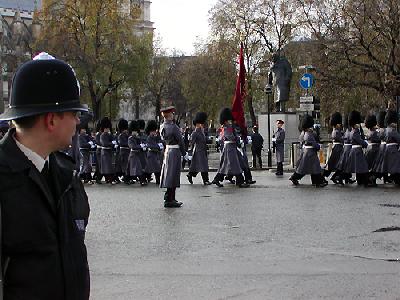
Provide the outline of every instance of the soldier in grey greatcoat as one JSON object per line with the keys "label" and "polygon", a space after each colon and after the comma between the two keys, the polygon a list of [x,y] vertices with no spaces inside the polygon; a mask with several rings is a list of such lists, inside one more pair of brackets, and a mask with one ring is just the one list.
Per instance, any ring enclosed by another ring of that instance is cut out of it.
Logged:
{"label": "soldier in grey greatcoat", "polygon": [[177,187],[180,187],[181,159],[185,154],[184,142],[179,127],[174,122],[174,116],[175,108],[172,106],[160,110],[164,120],[163,124],[160,127],[160,134],[162,139],[166,145],[161,173],[161,177],[160,188],[168,188],[164,196],[164,207],[172,208],[181,206],[183,202],[178,202],[175,198],[175,192]]}
{"label": "soldier in grey greatcoat", "polygon": [[311,179],[312,183],[317,187],[325,187],[328,183],[322,175],[322,172],[317,154],[321,146],[316,142],[316,136],[313,130],[314,121],[311,115],[305,115],[302,121],[302,128],[304,132],[304,140],[303,153],[300,159],[293,175],[289,178],[295,186],[299,184],[299,180],[307,174],[311,175]]}
{"label": "soldier in grey greatcoat", "polygon": [[120,170],[122,177],[122,181],[125,183],[129,183],[129,176],[127,171],[128,165],[128,160],[130,152],[130,149],[128,145],[128,140],[129,136],[128,129],[128,121],[124,119],[120,119],[117,125],[119,133],[118,137],[119,153],[119,165],[118,169]]}
{"label": "soldier in grey greatcoat", "polygon": [[[343,151],[343,146],[344,140],[341,125],[342,127],[342,115],[338,112],[336,112],[331,115],[330,124],[332,128],[332,133],[331,135],[333,146],[330,157],[329,157],[326,168],[323,173],[325,177],[329,177],[331,173],[337,170],[341,155]],[[340,183],[340,178],[336,176],[332,176],[331,180],[335,183]]]}
{"label": "soldier in grey greatcoat", "polygon": [[349,138],[352,145],[349,155],[348,163],[346,169],[346,173],[356,173],[356,179],[358,184],[360,185],[369,186],[369,175],[368,164],[366,159],[364,155],[363,148],[367,148],[368,144],[361,136],[360,125],[362,122],[361,114],[357,111],[352,111],[349,115],[349,125],[352,129]]}
{"label": "soldier in grey greatcoat", "polygon": [[101,184],[102,183],[101,181],[103,177],[103,175],[101,172],[101,146],[100,137],[102,133],[101,125],[101,121],[97,121],[99,122],[96,125],[96,133],[95,137],[96,151],[95,150],[96,166],[95,174],[94,176],[97,184]]}
{"label": "soldier in grey greatcoat", "polygon": [[86,127],[80,127],[79,130],[79,141],[81,157],[80,173],[80,177],[84,182],[85,183],[92,183],[92,174],[91,176],[92,171],[91,156],[90,152],[93,142],[91,141],[91,137],[87,134],[88,128]]}
{"label": "soldier in grey greatcoat", "polygon": [[278,176],[282,176],[283,174],[284,151],[285,131],[282,127],[284,124],[284,120],[278,120],[276,121],[277,129],[275,133],[274,132],[274,137],[276,156],[277,170],[275,174]]}
{"label": "soldier in grey greatcoat", "polygon": [[127,173],[129,177],[129,182],[134,184],[134,180],[139,181],[142,186],[147,184],[142,164],[140,158],[140,154],[142,150],[140,138],[138,137],[139,129],[138,122],[134,120],[129,123],[129,131],[130,135],[128,139],[128,145],[130,149],[130,153],[128,159]]}
{"label": "soldier in grey greatcoat", "polygon": [[224,186],[220,183],[224,180],[224,176],[236,176],[236,183],[239,187],[246,188],[250,185],[244,182],[244,178],[242,174],[243,171],[238,153],[237,147],[239,143],[240,139],[236,132],[234,127],[232,123],[233,118],[231,109],[227,108],[221,109],[220,118],[220,124],[223,125],[220,136],[221,143],[223,144],[223,148],[221,153],[220,166],[215,177],[212,182],[213,183],[220,187]]}
{"label": "soldier in grey greatcoat", "polygon": [[143,172],[145,172],[145,168],[147,163],[147,158],[146,160],[147,154],[147,146],[146,148],[147,135],[145,132],[145,130],[146,124],[144,120],[140,119],[138,120],[137,120],[139,128],[138,137],[140,139],[140,143],[142,150],[143,151],[139,152],[139,155],[143,169]]}
{"label": "soldier in grey greatcoat", "polygon": [[147,124],[145,129],[147,136],[146,145],[147,147],[146,166],[145,168],[146,178],[151,178],[151,174],[155,174],[156,184],[160,184],[161,163],[160,156],[161,149],[159,143],[159,138],[157,135],[158,126],[156,120],[150,120]]}
{"label": "soldier in grey greatcoat", "polygon": [[207,143],[206,137],[204,133],[204,128],[207,118],[207,114],[204,112],[198,112],[195,117],[193,121],[195,128],[191,135],[191,137],[192,159],[187,176],[189,182],[193,185],[193,177],[196,177],[200,171],[202,178],[204,185],[210,185],[209,178],[208,170],[209,168],[208,164]]}
{"label": "soldier in grey greatcoat", "polygon": [[371,186],[376,186],[376,182],[377,174],[374,173],[373,168],[377,161],[379,157],[378,157],[381,141],[379,133],[376,126],[377,124],[377,120],[376,115],[368,115],[364,122],[367,129],[368,127],[368,132],[366,136],[368,143],[367,149],[365,155],[367,161],[369,172],[369,180]]}
{"label": "soldier in grey greatcoat", "polygon": [[386,150],[384,154],[383,161],[383,165],[387,166],[387,171],[390,175],[390,180],[396,184],[396,185],[400,185],[400,154],[399,150],[400,140],[400,135],[397,130],[397,126],[398,118],[396,111],[388,111],[385,118],[385,121],[387,128],[385,136],[386,146]]}
{"label": "soldier in grey greatcoat", "polygon": [[113,136],[111,132],[112,125],[110,120],[106,117],[101,120],[101,127],[103,131],[100,137],[101,153],[101,174],[105,176],[106,183],[115,184],[114,178],[115,174],[115,170],[113,164],[113,148],[115,147],[116,143]]}
{"label": "soldier in grey greatcoat", "polygon": [[386,151],[386,131],[387,131],[385,122],[386,112],[387,111],[380,111],[377,116],[378,134],[380,138],[381,142],[377,156],[378,156],[372,168],[372,170],[377,178],[382,179],[384,183],[391,183],[392,181],[389,176],[387,171],[387,167],[385,163],[385,166],[383,162],[384,155]]}

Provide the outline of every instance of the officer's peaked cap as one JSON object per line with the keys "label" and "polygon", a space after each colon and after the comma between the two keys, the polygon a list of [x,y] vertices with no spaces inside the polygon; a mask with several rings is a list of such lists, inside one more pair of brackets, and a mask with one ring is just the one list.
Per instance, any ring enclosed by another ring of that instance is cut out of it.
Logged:
{"label": "officer's peaked cap", "polygon": [[80,94],[78,82],[72,67],[63,61],[56,59],[40,59],[27,62],[20,66],[14,76],[12,83],[9,108],[0,117],[1,120],[11,120],[40,114],[50,112],[77,111],[88,111],[87,107],[80,104],[79,95]]}

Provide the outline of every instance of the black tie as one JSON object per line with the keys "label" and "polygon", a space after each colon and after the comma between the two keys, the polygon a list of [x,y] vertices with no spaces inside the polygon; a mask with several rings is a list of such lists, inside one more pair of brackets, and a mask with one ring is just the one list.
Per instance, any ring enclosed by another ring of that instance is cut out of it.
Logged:
{"label": "black tie", "polygon": [[50,189],[51,187],[50,177],[49,170],[49,164],[47,160],[46,160],[45,164],[41,172],[41,173],[47,184]]}

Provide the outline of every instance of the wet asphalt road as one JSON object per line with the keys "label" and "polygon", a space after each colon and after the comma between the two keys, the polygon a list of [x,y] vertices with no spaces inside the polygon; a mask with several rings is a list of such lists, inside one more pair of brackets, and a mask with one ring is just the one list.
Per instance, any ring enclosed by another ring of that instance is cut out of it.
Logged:
{"label": "wet asphalt road", "polygon": [[274,174],[267,171],[252,172],[257,183],[248,189],[239,189],[229,184],[222,188],[201,185],[200,175],[194,179],[195,185],[188,185],[184,172],[181,178],[181,187],[177,192],[177,199],[184,202],[184,207],[177,209],[164,209],[162,205],[163,190],[152,184],[147,187],[118,185],[87,186],[91,207],[91,216],[87,234],[87,242],[91,273],[92,288],[91,300],[153,299],[400,299],[400,231],[373,232],[380,229],[400,226],[400,189],[392,187],[366,189],[358,186],[341,187],[330,185],[323,189],[317,189],[309,185],[309,176],[303,179],[302,185],[293,188],[288,180],[290,173],[277,180]]}

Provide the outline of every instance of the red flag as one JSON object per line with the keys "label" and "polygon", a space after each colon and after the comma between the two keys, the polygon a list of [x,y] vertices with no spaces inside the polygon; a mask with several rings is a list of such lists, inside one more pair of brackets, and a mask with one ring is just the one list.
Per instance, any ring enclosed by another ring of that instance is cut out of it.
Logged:
{"label": "red flag", "polygon": [[239,58],[239,73],[237,79],[235,94],[233,99],[232,110],[232,114],[236,122],[240,127],[242,131],[242,135],[247,135],[247,129],[244,114],[244,107],[243,107],[246,94],[245,87],[245,73],[246,73],[244,64],[243,49],[243,44],[241,43],[240,53]]}

